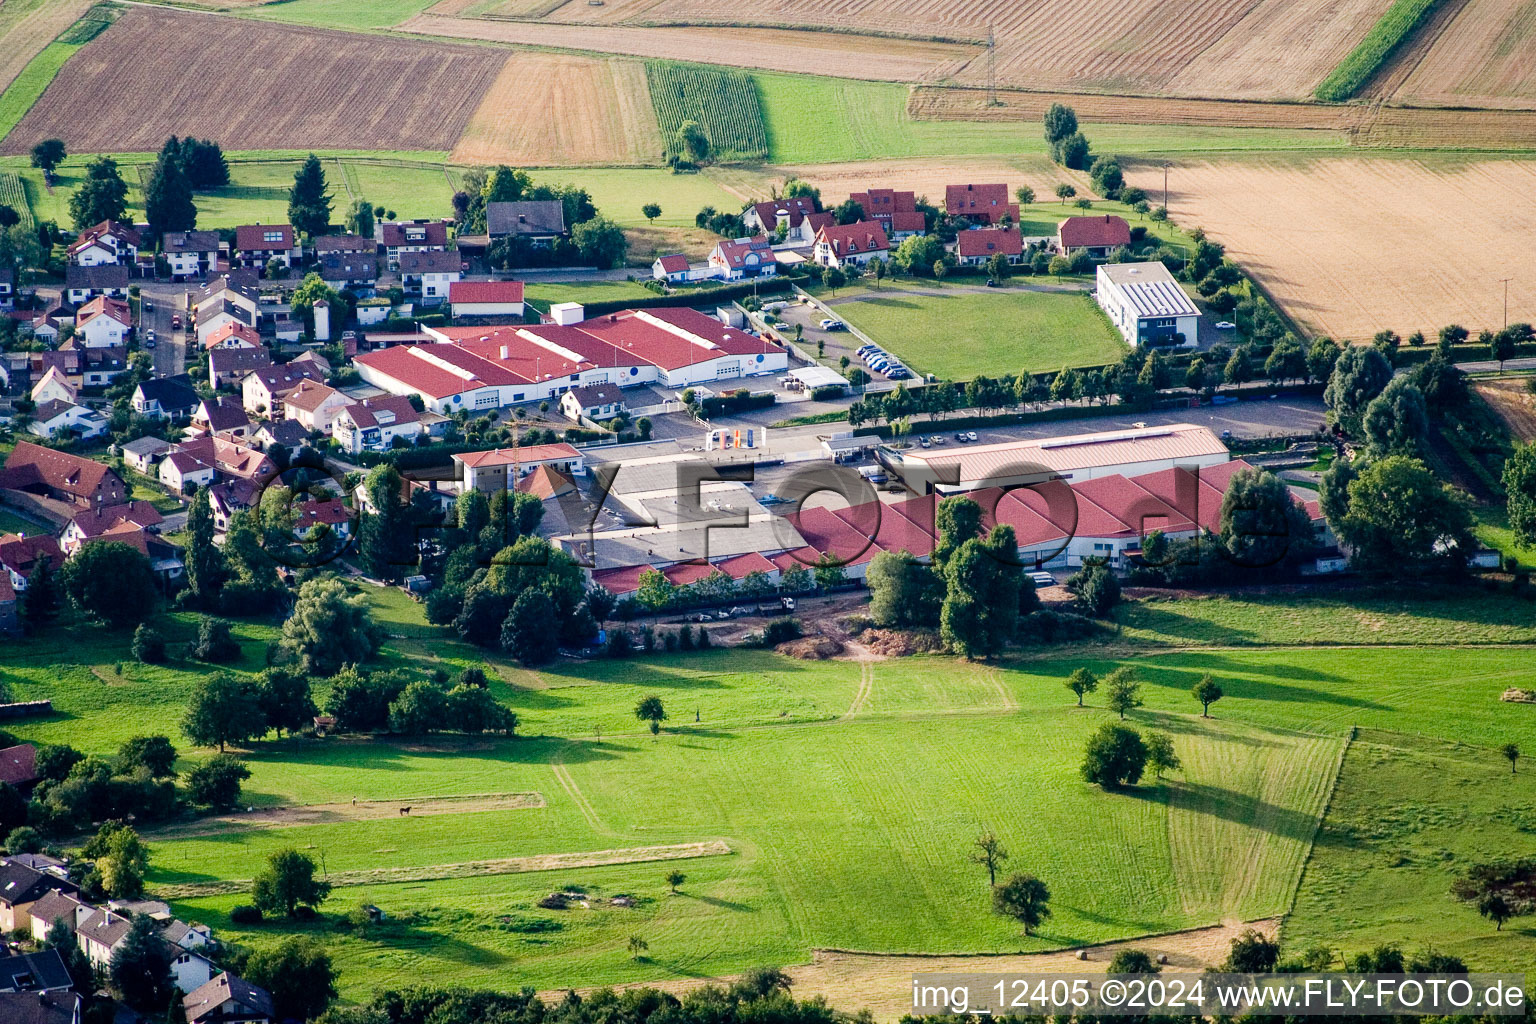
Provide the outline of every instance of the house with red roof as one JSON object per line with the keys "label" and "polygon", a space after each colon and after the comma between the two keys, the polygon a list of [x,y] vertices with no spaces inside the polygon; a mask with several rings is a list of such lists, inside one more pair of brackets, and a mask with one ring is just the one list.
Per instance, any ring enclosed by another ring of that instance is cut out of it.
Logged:
{"label": "house with red roof", "polygon": [[222,324],[206,335],[202,342],[204,348],[209,350],[218,349],[257,349],[262,347],[262,341],[259,332],[250,326],[237,320],[231,320]]}
{"label": "house with red roof", "polygon": [[843,267],[850,264],[862,266],[875,258],[888,259],[890,246],[885,230],[878,222],[863,221],[853,224],[824,226],[817,233],[813,247],[813,261],[824,267]]}
{"label": "house with red roof", "polygon": [[[376,224],[374,236],[376,242],[384,249],[386,260],[390,269],[401,270],[401,256],[406,253],[446,252],[448,245],[448,224],[441,220],[417,219],[409,221],[382,221]],[[455,253],[454,259],[457,264],[458,259]]]}
{"label": "house with red roof", "polygon": [[103,463],[19,440],[0,470],[0,490],[13,489],[83,508],[121,504],[127,500],[127,488],[121,477]]}
{"label": "house with red roof", "polygon": [[355,512],[338,499],[333,498],[326,500],[308,500],[301,503],[295,511],[293,532],[301,540],[308,538],[312,530],[323,525],[329,527],[338,538],[344,540],[351,536]]}
{"label": "house with red roof", "polygon": [[18,594],[25,591],[31,575],[45,562],[55,571],[64,563],[65,555],[57,540],[49,534],[40,532],[35,534],[20,534],[10,533],[0,534],[0,574]]}
{"label": "house with red roof", "polygon": [[80,308],[76,315],[76,337],[82,340],[85,347],[90,348],[114,347],[124,345],[133,326],[131,308],[128,302],[103,295],[93,299]]}
{"label": "house with red roof", "polygon": [[996,225],[1005,218],[1011,223],[1017,223],[1019,218],[1019,207],[1017,203],[1010,203],[1006,184],[998,183],[980,184],[946,185],[945,211],[948,216],[979,226]]}
{"label": "house with red roof", "polygon": [[1017,264],[1022,261],[1023,245],[1021,234],[1017,227],[963,230],[957,233],[954,248],[958,261],[962,265],[978,266],[986,264],[995,256],[1002,255],[1009,264]]}
{"label": "house with red roof", "polygon": [[456,454],[452,457],[462,489],[490,492],[515,489],[519,480],[540,467],[548,467],[568,476],[584,472],[584,457],[580,451],[564,442]]}
{"label": "house with red roof", "polygon": [[1058,224],[1057,248],[1064,255],[1069,256],[1079,251],[1086,251],[1089,256],[1098,259],[1108,258],[1116,248],[1130,244],[1130,227],[1125,219],[1115,215],[1106,214],[1097,216],[1070,216]]}
{"label": "house with red roof", "polygon": [[150,502],[135,500],[118,505],[85,510],[76,515],[65,528],[60,537],[59,545],[64,554],[72,557],[83,544],[106,535],[110,532],[122,532],[125,526],[142,531],[159,527],[165,519]]}
{"label": "house with red roof", "polygon": [[731,281],[776,275],[777,264],[770,240],[765,236],[758,237],[719,241],[710,253],[707,262],[715,278]]}
{"label": "house with red roof", "polygon": [[816,199],[810,196],[782,197],[783,198],[751,204],[742,213],[742,220],[745,227],[754,232],[772,235],[782,224],[787,234],[795,232],[807,216],[820,212],[820,206]]}
{"label": "house with red roof", "polygon": [[111,265],[131,266],[136,262],[139,248],[143,241],[140,233],[130,225],[114,221],[104,221],[80,231],[76,239],[67,249],[67,259],[70,264],[83,267]]}
{"label": "house with red roof", "polygon": [[424,431],[421,415],[406,396],[387,394],[347,405],[337,412],[332,423],[332,437],[347,451],[354,454],[364,451],[385,451],[396,446],[396,440],[414,444]]}
{"label": "house with red roof", "polygon": [[265,268],[271,260],[277,260],[286,268],[301,261],[302,253],[291,225],[283,224],[266,225],[257,224],[238,226],[235,230],[234,251],[244,266],[260,270]]}
{"label": "house with red roof", "polygon": [[295,420],[308,431],[331,435],[334,416],[350,403],[350,398],[325,384],[306,380],[301,382],[283,398],[284,418]]}
{"label": "house with red roof", "polygon": [[864,219],[879,222],[891,241],[900,241],[908,237],[926,233],[926,217],[916,206],[916,198],[914,192],[879,188],[872,188],[862,192],[852,193],[849,198],[860,205],[864,212]]}
{"label": "house with red roof", "polygon": [[487,316],[523,317],[524,313],[524,283],[520,281],[457,281],[448,286],[448,297],[452,318]]}

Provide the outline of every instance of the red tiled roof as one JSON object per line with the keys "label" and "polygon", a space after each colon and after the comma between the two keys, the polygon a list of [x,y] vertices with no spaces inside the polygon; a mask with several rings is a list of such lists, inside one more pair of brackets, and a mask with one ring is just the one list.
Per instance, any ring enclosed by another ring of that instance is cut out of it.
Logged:
{"label": "red tiled roof", "polygon": [[33,782],[38,778],[36,770],[36,749],[33,744],[27,743],[0,750],[0,781],[12,785],[18,785]]}
{"label": "red tiled roof", "polygon": [[159,525],[165,520],[156,508],[146,501],[136,500],[124,504],[82,511],[73,518],[74,524],[85,537],[100,536],[124,521],[142,528]]}
{"label": "red tiled roof", "polygon": [[915,192],[878,188],[857,193],[851,193],[849,198],[860,205],[868,218],[885,218],[900,214],[910,214],[916,211]]}
{"label": "red tiled roof", "polygon": [[689,262],[686,254],[669,254],[657,258],[664,273],[669,274],[685,272],[689,269]]}
{"label": "red tiled roof", "polygon": [[881,251],[889,248],[888,239],[882,226],[877,222],[866,221],[845,225],[831,225],[821,228],[817,237],[817,243],[824,242],[831,246],[834,253],[840,257],[849,254]]}
{"label": "red tiled roof", "polygon": [[312,500],[301,503],[298,508],[294,527],[306,529],[322,524],[336,526],[349,521],[352,517],[352,512],[339,500],[332,499],[324,501]]}
{"label": "red tiled roof", "polygon": [[[237,251],[289,250],[295,247],[293,228],[285,223],[271,225],[248,225],[240,226],[235,229],[235,247]],[[270,232],[282,232],[282,237],[275,241],[268,241],[263,236]]]}
{"label": "red tiled roof", "polygon": [[547,464],[537,466],[534,470],[517,481],[514,490],[532,494],[544,501],[575,489],[574,484],[569,477]]}
{"label": "red tiled roof", "polygon": [[616,595],[625,595],[635,592],[638,588],[640,575],[651,569],[651,565],[635,565],[600,571],[592,573],[592,582],[596,585],[601,586]]}
{"label": "red tiled roof", "polygon": [[115,472],[100,462],[43,447],[26,441],[19,441],[0,470],[0,488],[23,488],[40,484],[68,493],[78,498],[90,498]]}
{"label": "red tiled roof", "polygon": [[379,425],[378,413],[389,413],[394,415],[389,425],[419,423],[420,415],[406,396],[392,395],[384,395],[369,398],[345,407],[342,411],[359,427],[370,427]]}
{"label": "red tiled roof", "polygon": [[358,355],[353,363],[376,370],[434,399],[441,399],[485,385],[477,379],[467,379],[413,354],[416,346],[400,345]]}
{"label": "red tiled roof", "polygon": [[999,252],[1005,256],[1020,256],[1023,250],[1021,234],[1017,228],[999,229],[989,229],[961,230],[957,235],[958,252],[961,257],[988,257]]}
{"label": "red tiled roof", "polygon": [[450,304],[463,303],[516,303],[524,301],[524,283],[520,281],[461,281],[449,283],[449,300]]}
{"label": "red tiled roof", "polygon": [[82,326],[95,317],[105,315],[125,326],[132,326],[131,308],[127,302],[103,294],[82,305],[77,314],[77,322]]}
{"label": "red tiled roof", "polygon": [[764,235],[744,241],[722,241],[717,244],[716,251],[726,265],[732,269],[739,269],[746,265],[748,254],[758,253],[760,262],[773,262],[771,242]]}
{"label": "red tiled roof", "polygon": [[891,231],[896,232],[922,232],[926,230],[926,218],[922,212],[912,211],[910,212],[896,212],[891,217]]}
{"label": "red tiled roof", "polygon": [[979,212],[1009,206],[1007,186],[1001,183],[947,185],[945,198],[946,212],[953,216],[972,216]]}
{"label": "red tiled roof", "polygon": [[501,448],[485,451],[454,454],[452,459],[471,467],[518,464],[525,465],[548,461],[574,460],[581,458],[581,453],[568,443],[558,443],[508,448]]}
{"label": "red tiled roof", "polygon": [[303,381],[283,398],[284,407],[292,407],[311,412],[318,410],[325,402],[339,395],[340,393],[326,385],[310,381]]}
{"label": "red tiled roof", "polygon": [[773,230],[777,225],[780,212],[787,215],[790,228],[797,227],[805,216],[817,212],[815,199],[807,196],[800,196],[753,204],[753,208],[759,221],[765,230]]}
{"label": "red tiled roof", "polygon": [[673,565],[661,570],[664,577],[675,586],[684,586],[704,580],[718,571],[715,567],[706,563],[688,562]]}
{"label": "red tiled roof", "polygon": [[772,573],[777,567],[759,552],[749,552],[723,559],[714,563],[714,567],[730,576],[734,580],[741,580],[751,573],[759,571],[766,573]]}
{"label": "red tiled roof", "polygon": [[1106,214],[1101,216],[1071,216],[1060,222],[1058,230],[1059,242],[1063,248],[1096,247],[1113,247],[1130,244],[1130,232],[1128,223],[1121,217]]}
{"label": "red tiled roof", "polygon": [[205,342],[205,347],[211,349],[217,347],[232,337],[245,342],[254,347],[260,347],[261,341],[259,333],[251,327],[237,321],[230,321],[211,332]]}
{"label": "red tiled roof", "polygon": [[55,568],[63,564],[64,554],[56,538],[48,534],[33,534],[24,536],[19,534],[0,534],[0,565],[28,579],[42,559],[50,561]]}

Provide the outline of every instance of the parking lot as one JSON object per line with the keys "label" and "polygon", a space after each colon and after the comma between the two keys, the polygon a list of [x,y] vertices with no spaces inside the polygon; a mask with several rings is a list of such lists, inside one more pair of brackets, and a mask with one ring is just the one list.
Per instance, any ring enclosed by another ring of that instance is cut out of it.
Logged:
{"label": "parking lot", "polygon": [[[792,302],[776,314],[780,320],[789,325],[789,331],[780,331],[792,340],[794,327],[798,325],[804,330],[800,346],[804,351],[815,352],[819,342],[825,347],[822,361],[827,365],[837,367],[846,355],[851,365],[863,368],[872,380],[881,381],[892,379],[887,374],[873,369],[862,361],[856,350],[865,343],[845,327],[828,331],[820,326],[822,320],[829,319],[827,314],[814,305]],[[839,317],[837,323],[844,323]]]}

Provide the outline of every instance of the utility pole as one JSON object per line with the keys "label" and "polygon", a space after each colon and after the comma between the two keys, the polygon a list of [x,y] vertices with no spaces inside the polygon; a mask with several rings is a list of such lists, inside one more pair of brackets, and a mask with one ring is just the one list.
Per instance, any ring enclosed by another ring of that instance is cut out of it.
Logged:
{"label": "utility pole", "polygon": [[1163,207],[1165,211],[1168,209],[1169,199],[1168,173],[1172,165],[1170,161],[1164,160],[1161,165],[1164,172],[1164,200]]}
{"label": "utility pole", "polygon": [[995,64],[995,38],[992,26],[989,22],[987,42],[987,107],[995,107],[999,105],[996,93]]}
{"label": "utility pole", "polygon": [[1504,306],[1503,319],[1503,327],[1508,328],[1508,286],[1512,278],[1505,278],[1500,280],[1504,287],[1503,306]]}

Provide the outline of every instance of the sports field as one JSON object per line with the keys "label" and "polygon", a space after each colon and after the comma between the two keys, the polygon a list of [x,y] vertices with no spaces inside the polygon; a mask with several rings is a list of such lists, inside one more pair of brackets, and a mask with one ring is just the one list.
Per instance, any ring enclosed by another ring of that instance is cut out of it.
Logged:
{"label": "sports field", "polygon": [[895,291],[862,291],[858,300],[834,304],[835,313],[895,354],[912,369],[946,379],[967,380],[977,375],[1058,370],[1065,366],[1096,366],[1117,361],[1126,349],[1122,340],[1087,293],[950,288],[925,294],[916,286]]}

